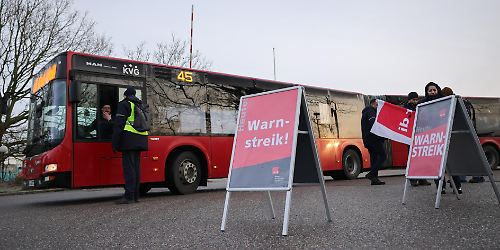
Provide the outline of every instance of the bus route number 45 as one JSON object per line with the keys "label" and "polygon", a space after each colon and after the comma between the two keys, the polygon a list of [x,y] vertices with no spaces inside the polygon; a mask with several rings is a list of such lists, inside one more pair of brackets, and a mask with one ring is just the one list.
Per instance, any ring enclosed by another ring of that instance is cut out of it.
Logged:
{"label": "bus route number 45", "polygon": [[178,75],[177,74],[177,79],[184,82],[193,82],[192,72],[186,71],[180,71]]}

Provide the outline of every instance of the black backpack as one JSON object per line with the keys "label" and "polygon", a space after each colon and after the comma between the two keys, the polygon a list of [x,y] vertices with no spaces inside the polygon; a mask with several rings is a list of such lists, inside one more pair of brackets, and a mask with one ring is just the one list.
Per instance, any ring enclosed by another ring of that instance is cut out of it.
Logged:
{"label": "black backpack", "polygon": [[145,132],[150,130],[151,128],[151,117],[150,112],[149,105],[144,103],[140,104],[134,103],[135,108],[134,109],[134,120],[133,124],[131,124],[134,129],[140,132]]}

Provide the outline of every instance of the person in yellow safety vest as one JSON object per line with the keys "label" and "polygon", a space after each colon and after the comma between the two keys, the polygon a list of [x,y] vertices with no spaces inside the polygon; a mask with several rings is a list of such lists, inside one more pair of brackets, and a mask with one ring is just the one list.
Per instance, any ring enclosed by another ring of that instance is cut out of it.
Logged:
{"label": "person in yellow safety vest", "polygon": [[147,151],[148,147],[147,138],[148,132],[140,132],[134,129],[132,126],[134,119],[134,106],[143,104],[141,100],[135,96],[136,90],[132,87],[128,87],[124,93],[124,98],[118,105],[113,129],[112,142],[113,152],[117,151],[122,152],[122,161],[125,184],[124,188],[125,190],[124,196],[116,203],[121,204],[128,204],[140,201],[139,200],[140,172],[140,155],[141,151]]}

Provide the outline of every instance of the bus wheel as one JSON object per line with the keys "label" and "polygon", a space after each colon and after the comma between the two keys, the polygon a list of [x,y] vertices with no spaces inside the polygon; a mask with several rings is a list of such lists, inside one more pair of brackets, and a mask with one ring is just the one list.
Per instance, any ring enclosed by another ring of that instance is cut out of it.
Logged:
{"label": "bus wheel", "polygon": [[201,165],[199,160],[197,156],[193,153],[189,151],[184,151],[177,155],[170,165],[168,166],[166,180],[167,178],[167,186],[172,193],[177,194],[187,194],[195,192],[199,185],[201,178]]}
{"label": "bus wheel", "polygon": [[483,145],[483,150],[486,156],[488,162],[492,170],[494,170],[498,168],[500,157],[499,158],[499,153],[496,149],[496,148],[490,145],[485,145],[484,147]]}
{"label": "bus wheel", "polygon": [[361,161],[359,155],[356,151],[351,149],[347,149],[344,153],[343,155],[342,164],[343,173],[346,179],[355,179],[360,173],[362,169]]}
{"label": "bus wheel", "polygon": [[140,196],[143,196],[151,190],[151,187],[149,185],[141,184],[139,188],[139,192]]}

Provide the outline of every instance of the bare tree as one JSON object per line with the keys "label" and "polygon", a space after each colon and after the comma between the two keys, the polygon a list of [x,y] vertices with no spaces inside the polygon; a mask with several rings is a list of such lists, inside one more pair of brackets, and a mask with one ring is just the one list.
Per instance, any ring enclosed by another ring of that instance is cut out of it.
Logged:
{"label": "bare tree", "polygon": [[7,157],[20,154],[22,147],[25,143],[26,122],[28,117],[28,111],[22,99],[29,97],[32,78],[38,69],[45,63],[60,52],[72,50],[104,55],[109,55],[112,51],[112,45],[109,38],[95,32],[95,23],[89,19],[86,13],[81,13],[72,9],[73,2],[69,0],[0,0],[0,63],[1,93],[6,101],[5,106],[6,113],[0,122],[0,143],[6,145],[9,149],[9,153],[0,158],[2,162]]}
{"label": "bare tree", "polygon": [[125,55],[128,58],[133,60],[142,61],[148,61],[150,60],[151,54],[146,48],[146,42],[143,41],[133,49],[129,50],[124,47]]}
{"label": "bare tree", "polygon": [[[188,42],[177,38],[172,33],[171,40],[167,42],[161,42],[157,43],[155,49],[152,51],[148,51],[146,47],[146,42],[142,42],[133,49],[124,48],[124,54],[130,59],[134,60],[147,61],[174,66],[185,67],[185,68],[189,67],[189,59],[190,61]],[[207,60],[197,49],[193,54],[192,68],[207,70],[211,68],[213,62]]]}

